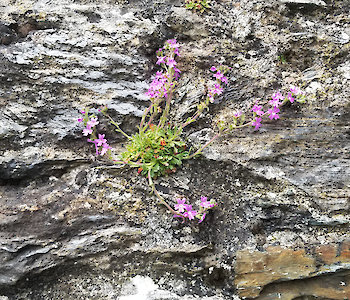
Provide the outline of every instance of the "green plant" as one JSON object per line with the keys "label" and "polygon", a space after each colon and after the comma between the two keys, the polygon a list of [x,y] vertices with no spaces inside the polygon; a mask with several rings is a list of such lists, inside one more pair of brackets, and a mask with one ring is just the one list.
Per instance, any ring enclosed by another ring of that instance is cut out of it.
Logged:
{"label": "green plant", "polygon": [[205,10],[210,8],[210,1],[206,0],[185,0],[185,8],[188,9],[198,11],[201,13],[203,13]]}
{"label": "green plant", "polygon": [[148,131],[141,131],[133,135],[129,143],[126,148],[127,150],[121,154],[121,157],[124,162],[138,162],[138,173],[140,173],[147,176],[149,173],[151,178],[156,178],[160,176],[176,172],[176,167],[181,165],[184,158],[188,156],[189,152],[185,150],[187,149],[185,142],[181,139],[182,128],[168,126],[165,128],[161,128],[151,123]]}
{"label": "green plant", "polygon": [[286,64],[287,62],[287,60],[284,54],[280,54],[277,58],[280,63],[282,64]]}

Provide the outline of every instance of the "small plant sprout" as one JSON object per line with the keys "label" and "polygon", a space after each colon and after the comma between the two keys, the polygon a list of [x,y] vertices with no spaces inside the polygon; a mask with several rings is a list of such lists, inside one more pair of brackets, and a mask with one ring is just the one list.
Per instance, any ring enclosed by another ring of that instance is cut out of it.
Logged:
{"label": "small plant sprout", "polygon": [[[265,119],[276,120],[280,118],[281,108],[288,103],[305,103],[305,93],[296,86],[291,86],[286,95],[282,95],[281,91],[275,91],[268,101],[256,101],[248,112],[239,111],[233,114],[231,122],[220,121],[216,123],[217,132],[212,139],[195,151],[191,151],[186,144],[183,131],[186,126],[195,122],[216,101],[217,97],[222,95],[229,80],[227,75],[231,68],[223,65],[212,66],[210,70],[214,82],[208,89],[204,100],[199,103],[196,110],[191,117],[179,124],[171,123],[169,117],[171,105],[181,72],[177,66],[177,60],[179,56],[179,45],[176,39],[170,39],[165,42],[165,45],[156,52],[157,58],[156,64],[161,68],[155,73],[146,95],[148,96],[150,103],[143,113],[137,132],[130,136],[124,132],[114,120],[107,114],[107,107],[100,108],[99,112],[109,119],[110,123],[115,126],[115,130],[123,135],[128,142],[123,153],[116,159],[112,156],[113,150],[109,144],[106,135],[98,131],[99,119],[95,113],[90,113],[88,109],[82,110],[78,121],[84,125],[82,132],[83,136],[87,137],[87,142],[93,144],[96,155],[106,157],[116,164],[125,165],[137,169],[137,174],[146,177],[151,190],[158,199],[174,216],[183,220],[198,220],[199,224],[205,219],[210,210],[218,205],[215,200],[202,196],[196,210],[186,197],[176,197],[174,208],[170,206],[155,188],[154,180],[175,172],[183,161],[197,156],[220,136],[231,133],[235,130],[246,127],[251,127],[255,130],[259,130],[263,125]],[[206,1],[189,1],[188,5],[192,3],[208,5]]]}

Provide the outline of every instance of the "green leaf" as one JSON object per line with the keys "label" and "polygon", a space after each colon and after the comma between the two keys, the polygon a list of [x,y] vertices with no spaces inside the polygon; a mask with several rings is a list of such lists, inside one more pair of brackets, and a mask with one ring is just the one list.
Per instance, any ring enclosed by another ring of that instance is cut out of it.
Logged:
{"label": "green leaf", "polygon": [[160,165],[158,163],[153,167],[153,171],[155,172],[158,172],[160,169]]}
{"label": "green leaf", "polygon": [[194,3],[188,3],[190,4],[186,4],[185,8],[189,9],[193,9],[194,7]]}
{"label": "green leaf", "polygon": [[174,157],[173,157],[171,161],[171,163],[177,165],[181,165],[182,163],[182,161]]}

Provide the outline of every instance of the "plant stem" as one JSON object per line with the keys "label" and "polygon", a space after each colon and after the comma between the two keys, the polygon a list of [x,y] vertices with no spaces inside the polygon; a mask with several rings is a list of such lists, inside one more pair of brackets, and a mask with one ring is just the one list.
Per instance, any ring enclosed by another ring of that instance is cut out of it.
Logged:
{"label": "plant stem", "polygon": [[159,128],[165,127],[164,126],[166,121],[170,110],[170,106],[172,98],[173,92],[173,90],[172,87],[168,95],[165,108],[159,122],[158,127]]}
{"label": "plant stem", "polygon": [[150,117],[150,118],[146,126],[145,125],[145,130],[148,126],[149,127],[157,113],[158,105],[155,105],[153,108],[154,110],[151,116]]}
{"label": "plant stem", "polygon": [[103,114],[107,117],[108,117],[111,123],[112,124],[117,128],[116,132],[117,131],[123,134],[127,139],[131,140],[132,138],[128,135],[122,130],[121,129],[117,123],[106,113]]}
{"label": "plant stem", "polygon": [[195,114],[189,120],[183,124],[182,123],[182,128],[183,128],[189,124],[195,121],[201,115],[205,108],[208,108],[208,106],[210,102],[210,98],[208,96],[205,101],[200,104],[201,106],[201,108],[197,108],[197,110]]}
{"label": "plant stem", "polygon": [[113,160],[113,162],[117,164],[121,164],[128,165],[132,167],[139,167],[143,165],[142,163],[136,162],[130,162],[117,160]]}
{"label": "plant stem", "polygon": [[[197,155],[199,154],[207,147],[219,137],[224,134],[229,133],[230,129],[228,128],[222,131],[221,131],[217,134],[203,146],[194,153],[188,156],[183,158],[184,159],[188,159],[192,158]],[[238,126],[237,126],[232,129],[237,129],[241,128],[246,127],[249,125],[251,125],[252,121],[245,124]]]}
{"label": "plant stem", "polygon": [[177,212],[172,208],[171,207],[165,200],[161,195],[160,197],[160,195],[156,189],[151,177],[150,173],[150,169],[148,172],[148,178],[149,184],[152,189],[152,192],[150,193],[154,192],[154,193],[161,203],[166,206],[169,211],[175,215],[183,217],[183,215],[178,212]]}
{"label": "plant stem", "polygon": [[208,146],[222,134],[224,132],[220,132],[217,134],[209,141],[203,146],[194,153],[188,156],[183,158],[184,159],[189,159],[199,154]]}
{"label": "plant stem", "polygon": [[231,129],[238,129],[246,127],[250,125],[252,125],[250,124],[254,121],[249,121],[251,122],[247,122],[247,123],[242,125],[236,126],[233,128]]}
{"label": "plant stem", "polygon": [[193,122],[198,118],[201,113],[198,109],[197,112],[192,116],[190,120],[189,120],[180,126],[183,128],[189,124]]}
{"label": "plant stem", "polygon": [[[153,102],[144,112],[142,116],[141,123],[140,121],[139,131],[141,132],[143,128],[142,129],[143,125],[143,124],[148,114],[152,108],[153,106]],[[147,128],[147,125],[146,126]]]}

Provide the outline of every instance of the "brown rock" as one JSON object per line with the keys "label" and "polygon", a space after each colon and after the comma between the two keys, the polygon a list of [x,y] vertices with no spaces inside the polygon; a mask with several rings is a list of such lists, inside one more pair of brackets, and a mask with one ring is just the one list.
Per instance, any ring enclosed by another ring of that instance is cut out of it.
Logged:
{"label": "brown rock", "polygon": [[310,297],[320,299],[335,299],[337,300],[350,299],[350,274],[345,275],[332,275],[300,280],[272,284],[266,287],[257,299],[262,300],[270,300],[275,299],[284,300],[301,299],[298,297]]}
{"label": "brown rock", "polygon": [[312,257],[306,254],[304,250],[295,250],[285,249],[278,247],[269,247],[267,252],[260,252],[256,251],[252,252],[248,251],[241,251],[237,253],[236,271],[237,275],[235,281],[236,286],[240,291],[240,296],[247,297],[257,297],[259,294],[262,287],[274,281],[283,279],[292,280],[307,277],[316,270],[315,261]]}
{"label": "brown rock", "polygon": [[254,298],[261,300],[274,299],[291,300],[298,297],[309,296],[330,299],[350,299],[350,273],[349,269],[350,253],[350,241],[345,241],[341,245],[331,244],[318,246],[315,250],[313,255],[306,253],[304,249],[298,250],[284,249],[280,247],[268,247],[265,252],[242,250],[237,253],[235,284],[241,297]]}
{"label": "brown rock", "polygon": [[340,257],[339,259],[343,262],[350,262],[350,241],[345,241],[341,244],[340,251]]}
{"label": "brown rock", "polygon": [[337,245],[322,245],[316,248],[316,254],[320,260],[326,264],[331,264],[336,262],[337,260],[336,255],[337,257]]}
{"label": "brown rock", "polygon": [[36,30],[37,28],[35,24],[28,23],[24,23],[24,24],[19,25],[17,29],[19,37],[26,37],[29,33],[30,32]]}

